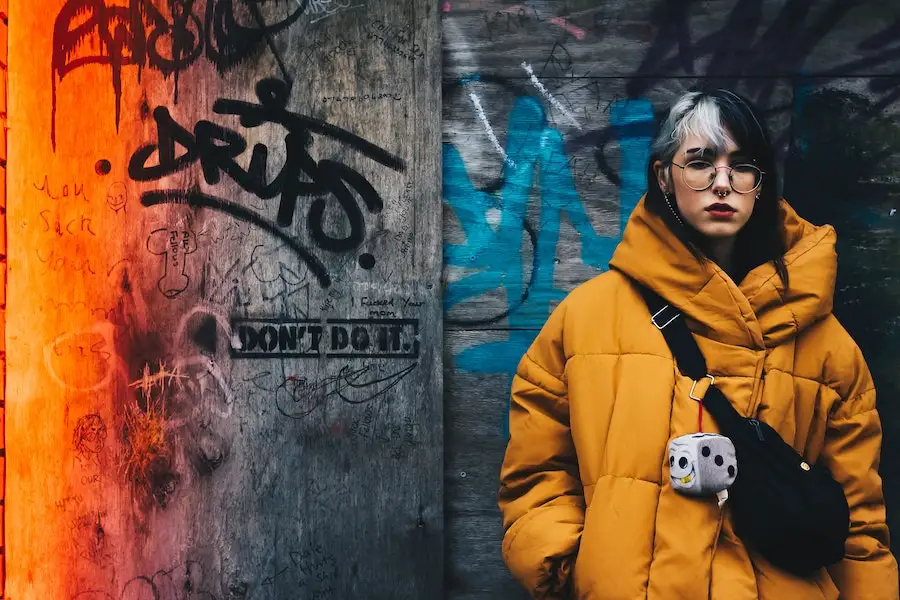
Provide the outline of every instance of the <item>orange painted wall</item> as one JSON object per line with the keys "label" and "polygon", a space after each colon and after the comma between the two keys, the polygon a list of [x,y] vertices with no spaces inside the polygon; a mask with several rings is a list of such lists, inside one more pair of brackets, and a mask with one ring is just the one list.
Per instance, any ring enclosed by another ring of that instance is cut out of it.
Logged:
{"label": "orange painted wall", "polygon": [[[432,597],[442,571],[440,232],[440,37],[436,4],[419,0],[324,3],[288,0],[20,0],[10,5],[9,155],[9,316],[5,340],[15,351],[7,371],[9,464],[6,495],[7,598],[14,600],[278,600],[289,597],[353,597],[357,588],[400,599]],[[226,127],[248,145],[236,162],[262,165],[267,183],[287,180],[309,192],[262,192],[226,173],[204,171],[199,151],[161,176],[140,176],[164,161],[156,150],[165,113],[183,127],[184,137],[206,140],[194,127]],[[330,348],[301,355],[239,356],[238,319],[326,323],[359,319],[384,334],[382,350],[357,343],[343,354],[329,335]],[[257,106],[280,100],[301,126],[267,117],[257,124],[214,110],[216,100],[235,100]],[[199,192],[241,211],[178,202],[153,205],[152,192]],[[279,203],[289,194],[297,213],[282,220]]]}
{"label": "orange painted wall", "polygon": [[[65,7],[78,4],[61,0],[41,0],[40,6],[19,1],[12,6],[11,72],[10,139],[11,157],[9,239],[17,251],[10,257],[11,289],[7,340],[17,351],[8,372],[10,443],[13,448],[7,482],[7,504],[16,518],[7,523],[6,544],[11,563],[6,596],[13,599],[62,599],[141,598],[151,587],[139,578],[152,575],[162,565],[185,565],[186,538],[195,534],[188,525],[187,506],[162,511],[166,484],[153,481],[176,458],[169,445],[174,421],[161,413],[162,400],[176,379],[157,375],[163,352],[160,337],[174,332],[178,319],[163,327],[150,327],[151,318],[165,314],[168,300],[157,291],[162,258],[147,251],[147,232],[184,218],[177,210],[143,211],[137,201],[138,190],[125,174],[131,151],[157,134],[145,106],[171,105],[176,79],[128,65],[118,73],[108,63],[79,66],[78,59],[109,54],[94,38],[63,50],[53,44],[53,31]],[[192,97],[181,104],[185,114],[208,112],[204,81],[219,81],[214,68],[206,63],[179,82],[190,86]],[[98,16],[87,9],[76,11],[64,25],[72,30]],[[117,92],[116,74],[125,82]],[[157,373],[142,382],[144,371]]]}

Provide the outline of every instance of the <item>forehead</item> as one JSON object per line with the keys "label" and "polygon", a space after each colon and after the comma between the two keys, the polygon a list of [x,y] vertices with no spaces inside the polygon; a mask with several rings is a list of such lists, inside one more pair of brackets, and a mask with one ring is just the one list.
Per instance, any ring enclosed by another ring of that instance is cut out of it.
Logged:
{"label": "forehead", "polygon": [[678,148],[677,154],[684,155],[689,151],[697,149],[706,150],[715,155],[736,153],[739,148],[729,133],[725,139],[725,146],[722,148],[717,148],[715,143],[708,139],[695,133],[688,133]]}

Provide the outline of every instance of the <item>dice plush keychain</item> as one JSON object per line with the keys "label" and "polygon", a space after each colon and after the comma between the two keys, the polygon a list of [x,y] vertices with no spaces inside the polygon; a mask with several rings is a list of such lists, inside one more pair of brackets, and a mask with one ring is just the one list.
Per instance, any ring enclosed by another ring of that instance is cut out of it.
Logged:
{"label": "dice plush keychain", "polygon": [[671,440],[668,447],[668,462],[672,487],[680,493],[691,496],[706,496],[715,494],[720,508],[727,499],[729,488],[737,476],[737,463],[735,449],[730,439],[719,434],[703,433],[702,428],[703,406],[701,397],[695,397],[691,392],[690,397],[698,403],[698,432],[680,436]]}

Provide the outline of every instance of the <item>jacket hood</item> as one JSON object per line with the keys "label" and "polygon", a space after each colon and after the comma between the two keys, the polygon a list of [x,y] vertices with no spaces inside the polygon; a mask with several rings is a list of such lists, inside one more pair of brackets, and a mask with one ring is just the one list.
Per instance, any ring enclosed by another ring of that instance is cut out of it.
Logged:
{"label": "jacket hood", "polygon": [[688,317],[692,329],[723,343],[757,349],[774,347],[831,313],[837,266],[836,233],[830,225],[816,226],[801,218],[784,200],[779,201],[787,250],[784,257],[789,277],[789,288],[786,292],[772,262],[754,268],[738,286],[714,261],[698,261],[660,218],[648,211],[643,197],[634,210],[610,262],[610,266],[657,292]]}

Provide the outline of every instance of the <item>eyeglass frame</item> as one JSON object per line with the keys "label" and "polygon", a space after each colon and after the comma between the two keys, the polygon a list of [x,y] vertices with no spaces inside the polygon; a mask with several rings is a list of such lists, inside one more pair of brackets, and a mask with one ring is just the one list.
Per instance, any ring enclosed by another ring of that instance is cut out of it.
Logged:
{"label": "eyeglass frame", "polygon": [[[763,176],[767,173],[751,163],[741,163],[734,166],[726,165],[717,167],[707,160],[699,159],[694,159],[682,165],[678,164],[674,160],[668,161],[673,165],[682,168],[682,180],[688,187],[695,191],[704,191],[710,188],[714,183],[716,178],[715,176],[710,180],[709,184],[702,188],[698,189],[691,186],[684,179],[684,171],[688,165],[697,162],[704,162],[710,165],[715,170],[716,176],[719,169],[724,168],[729,169],[728,178],[730,188],[736,193],[745,194],[751,193],[759,189],[762,186]],[[749,166],[759,171],[760,175],[759,183],[748,191],[742,192],[735,189],[733,185],[732,172],[735,166]]]}

